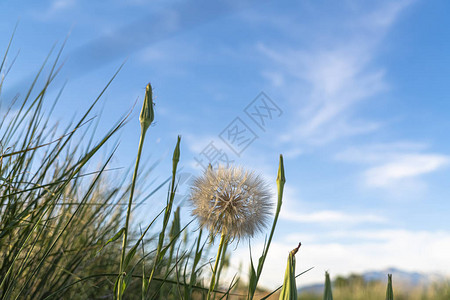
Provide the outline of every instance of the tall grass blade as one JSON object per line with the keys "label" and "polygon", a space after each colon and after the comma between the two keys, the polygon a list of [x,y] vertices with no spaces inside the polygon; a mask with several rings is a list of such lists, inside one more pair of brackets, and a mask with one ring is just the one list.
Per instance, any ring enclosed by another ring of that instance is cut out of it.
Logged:
{"label": "tall grass blade", "polygon": [[151,272],[149,278],[147,286],[150,288],[151,282],[156,270],[156,269],[164,256],[167,250],[167,246],[164,250],[163,245],[164,241],[165,233],[171,214],[173,203],[175,197],[176,191],[176,176],[177,168],[180,157],[180,148],[181,136],[178,136],[177,141],[176,147],[175,147],[172,160],[173,164],[172,171],[172,178],[170,188],[169,196],[166,205],[162,228],[159,236],[156,255]]}

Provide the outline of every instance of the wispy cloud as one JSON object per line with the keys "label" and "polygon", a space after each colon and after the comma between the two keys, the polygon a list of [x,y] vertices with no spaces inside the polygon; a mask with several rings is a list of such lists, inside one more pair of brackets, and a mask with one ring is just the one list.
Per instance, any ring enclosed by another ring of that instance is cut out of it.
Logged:
{"label": "wispy cloud", "polygon": [[366,145],[359,148],[352,147],[336,155],[336,159],[344,161],[363,164],[367,165],[367,168],[363,171],[362,176],[364,183],[369,187],[380,187],[385,188],[398,187],[398,184],[413,179],[417,180],[421,176],[439,170],[446,166],[450,163],[450,156],[442,154],[426,151],[428,147],[426,144],[401,142],[395,143]]}
{"label": "wispy cloud", "polygon": [[[383,67],[375,64],[374,60],[378,54],[378,45],[383,39],[387,31],[411,1],[401,1],[394,5],[387,3],[371,11],[361,11],[361,17],[355,17],[350,21],[343,16],[337,20],[332,20],[340,30],[334,31],[332,36],[329,32],[317,32],[320,41],[326,40],[327,44],[312,41],[309,46],[289,47],[275,47],[264,44],[257,45],[259,49],[273,64],[263,72],[263,76],[269,79],[275,87],[281,88],[287,92],[286,97],[290,99],[297,111],[294,115],[295,120],[289,130],[283,137],[283,141],[298,144],[299,140],[312,144],[323,144],[345,137],[363,134],[377,130],[382,124],[381,122],[358,118],[354,116],[355,111],[360,102],[370,100],[376,95],[390,88],[385,79],[385,71]],[[341,21],[345,21],[345,26],[339,25]]]}
{"label": "wispy cloud", "polygon": [[[292,50],[279,53],[260,45],[261,51],[270,57],[288,71],[294,80],[301,84],[306,83],[312,88],[298,115],[302,121],[284,136],[284,140],[289,141],[295,140],[301,137],[311,143],[317,144],[326,143],[340,137],[370,132],[380,126],[376,122],[358,121],[350,120],[350,114],[355,104],[376,94],[387,87],[383,79],[384,70],[366,70],[369,60],[368,51],[359,45],[347,46],[338,45],[332,50],[320,49],[315,51],[307,52]],[[277,74],[276,79],[281,83],[281,76]]]}
{"label": "wispy cloud", "polygon": [[361,22],[366,25],[369,29],[374,27],[379,29],[388,28],[395,22],[401,12],[416,1],[414,0],[401,0],[403,1],[388,2],[385,4],[387,9],[382,10],[378,10],[374,11],[363,18]]}
{"label": "wispy cloud", "polygon": [[353,210],[348,209],[345,211],[341,209],[317,209],[313,203],[304,201],[299,198],[297,188],[287,184],[284,194],[283,207],[280,214],[280,218],[281,220],[303,224],[317,225],[322,226],[336,226],[336,224],[347,227],[351,227],[356,225],[381,224],[387,223],[388,220],[384,217],[375,213],[364,210]]}
{"label": "wispy cloud", "polygon": [[364,174],[366,185],[373,187],[387,187],[396,184],[399,180],[417,177],[437,170],[447,165],[450,161],[450,156],[435,154],[403,154],[405,155],[400,155],[390,162],[368,169]]}
{"label": "wispy cloud", "polygon": [[372,214],[351,214],[340,211],[328,210],[317,211],[308,213],[297,213],[290,210],[282,210],[280,216],[282,219],[300,223],[328,224],[334,224],[338,223],[342,225],[344,224],[348,224],[352,225],[364,223],[382,223],[386,222],[386,219],[380,216]]}
{"label": "wispy cloud", "polygon": [[415,153],[424,151],[428,149],[429,145],[422,143],[406,141],[397,141],[399,142],[366,144],[359,146],[352,146],[336,154],[335,157],[337,160],[354,163],[373,164],[386,162],[389,159],[395,159],[400,153]]}

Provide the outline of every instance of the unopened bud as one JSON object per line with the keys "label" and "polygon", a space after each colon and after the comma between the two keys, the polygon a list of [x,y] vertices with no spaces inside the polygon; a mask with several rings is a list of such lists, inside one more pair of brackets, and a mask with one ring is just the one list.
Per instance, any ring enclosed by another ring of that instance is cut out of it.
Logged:
{"label": "unopened bud", "polygon": [[177,139],[177,143],[173,154],[173,162],[174,164],[179,162],[180,154],[180,146],[181,136],[179,135]]}
{"label": "unopened bud", "polygon": [[283,156],[281,155],[280,154],[279,167],[277,177],[277,182],[278,182],[284,185],[286,181],[285,176],[283,160]]}
{"label": "unopened bud", "polygon": [[146,88],[145,98],[144,101],[139,120],[140,120],[142,131],[145,132],[154,120],[154,114],[152,88],[150,83],[149,83]]}

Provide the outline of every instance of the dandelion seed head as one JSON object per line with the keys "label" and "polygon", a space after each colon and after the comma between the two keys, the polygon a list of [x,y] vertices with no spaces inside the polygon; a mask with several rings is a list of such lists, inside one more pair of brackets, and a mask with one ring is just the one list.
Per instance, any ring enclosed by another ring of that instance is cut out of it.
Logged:
{"label": "dandelion seed head", "polygon": [[214,170],[209,168],[203,175],[196,178],[192,187],[190,198],[193,209],[192,213],[197,219],[202,227],[205,227],[214,235],[222,232],[232,239],[237,238],[251,237],[256,233],[262,231],[266,226],[270,216],[272,207],[271,194],[268,186],[261,177],[250,171],[246,171],[239,167],[227,167],[220,166]]}

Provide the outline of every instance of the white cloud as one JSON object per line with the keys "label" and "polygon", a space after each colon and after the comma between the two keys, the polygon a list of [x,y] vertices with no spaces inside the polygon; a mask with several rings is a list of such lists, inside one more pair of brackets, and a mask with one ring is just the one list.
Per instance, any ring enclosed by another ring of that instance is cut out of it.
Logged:
{"label": "white cloud", "polygon": [[[381,123],[363,119],[355,119],[353,114],[361,101],[368,101],[381,92],[387,90],[389,86],[386,81],[384,68],[373,62],[378,53],[378,46],[385,36],[386,32],[411,1],[402,1],[395,4],[386,3],[374,11],[360,12],[363,17],[350,20],[339,18],[330,22],[337,22],[332,37],[328,31],[322,33],[319,29],[315,34],[315,40],[311,40],[307,47],[298,48],[284,47],[277,48],[261,44],[257,47],[273,64],[267,69],[262,74],[271,81],[274,86],[280,89],[298,110],[292,125],[281,140],[296,144],[300,140],[314,145],[327,143],[340,138],[369,133],[380,128]],[[316,41],[328,41],[320,44]],[[346,25],[341,25],[344,20]]]}
{"label": "white cloud", "polygon": [[[370,132],[378,128],[378,123],[357,121],[349,119],[351,111],[357,103],[374,95],[387,88],[387,86],[383,79],[384,72],[380,70],[367,70],[370,59],[366,54],[371,52],[359,45],[349,46],[338,45],[333,49],[320,49],[308,52],[292,50],[279,53],[261,45],[260,50],[279,64],[289,73],[291,80],[297,84],[308,84],[312,89],[301,104],[297,99],[293,104],[302,106],[298,116],[301,122],[296,121],[297,125],[289,133],[284,136],[284,140],[295,140],[301,137],[311,143],[316,144],[326,143],[340,137]],[[279,86],[283,82],[271,80]],[[281,73],[276,78],[283,78]]]}
{"label": "white cloud", "polygon": [[373,187],[384,187],[396,184],[399,180],[416,177],[435,171],[447,165],[450,161],[450,157],[437,154],[407,154],[403,155],[400,155],[390,162],[368,169],[364,174],[366,185]]}
{"label": "white cloud", "polygon": [[329,210],[317,211],[309,213],[297,213],[290,210],[282,210],[279,216],[283,219],[300,223],[316,223],[333,224],[334,223],[345,224],[376,223],[382,223],[386,221],[383,217],[372,214],[351,214],[338,211]]}
{"label": "white cloud", "polygon": [[[330,271],[332,276],[341,275],[347,275],[352,272],[363,272],[369,270],[380,270],[391,267],[395,267],[408,271],[414,271],[449,274],[450,262],[448,255],[450,251],[450,232],[444,231],[411,231],[400,229],[386,229],[388,230],[344,231],[331,232],[327,234],[318,233],[315,242],[311,237],[295,236],[291,235],[288,240],[282,241],[278,240],[271,245],[261,279],[261,285],[273,288],[281,284],[283,279],[288,252],[294,248],[299,241],[304,242],[297,255],[297,273],[314,266],[313,270],[301,276],[297,281],[297,288],[315,282],[322,282],[325,270]],[[238,265],[240,260],[248,263],[248,248],[242,247],[233,255],[232,265]],[[258,258],[257,254],[261,253],[262,243],[251,247],[254,259]],[[336,238],[346,239],[350,238],[352,242],[345,243],[337,242]],[[333,237],[333,241],[328,241],[329,237]],[[245,264],[243,270],[247,270]]]}
{"label": "white cloud", "polygon": [[407,142],[366,145],[359,147],[352,147],[336,155],[336,159],[343,161],[364,164],[368,165],[361,175],[365,185],[369,187],[398,188],[400,183],[408,186],[412,186],[410,181],[415,180],[413,185],[424,186],[424,183],[417,180],[423,175],[428,174],[439,170],[448,165],[450,161],[450,156],[426,151],[428,147],[426,144]]}
{"label": "white cloud", "polygon": [[344,211],[328,209],[324,210],[318,210],[310,203],[299,200],[299,194],[295,187],[287,185],[284,192],[283,199],[283,206],[280,213],[280,219],[298,223],[304,223],[318,225],[327,225],[334,226],[338,224],[341,226],[352,226],[362,224],[375,223],[379,224],[388,222],[384,217],[374,214],[361,211],[344,212]]}
{"label": "white cloud", "polygon": [[429,147],[427,144],[407,141],[398,141],[400,142],[388,143],[380,143],[350,147],[343,151],[337,153],[335,157],[337,160],[354,163],[365,163],[365,164],[385,162],[389,159],[393,159],[402,153],[413,153],[420,152],[425,150]]}
{"label": "white cloud", "polygon": [[396,20],[401,12],[416,0],[401,0],[403,1],[389,2],[387,4],[387,9],[380,11],[376,11],[366,16],[362,22],[366,24],[370,28],[374,27],[379,28],[387,28],[393,24]]}

